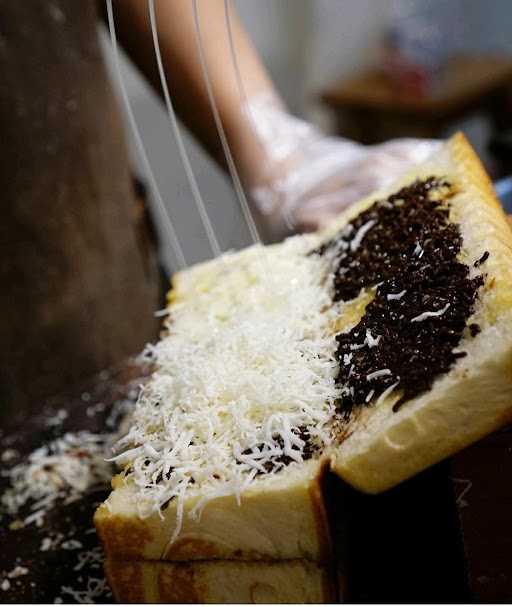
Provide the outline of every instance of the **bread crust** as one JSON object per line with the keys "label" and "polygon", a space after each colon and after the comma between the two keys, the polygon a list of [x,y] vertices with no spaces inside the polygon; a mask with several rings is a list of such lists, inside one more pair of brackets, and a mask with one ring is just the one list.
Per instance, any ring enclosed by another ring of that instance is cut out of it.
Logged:
{"label": "bread crust", "polygon": [[[491,183],[472,148],[462,134],[458,134],[447,143],[442,154],[429,164],[421,166],[421,174],[411,173],[403,179],[403,183],[431,174],[446,175],[462,187],[452,200],[453,211],[467,248],[465,263],[471,266],[487,250],[490,254],[485,270],[487,278],[480,297],[481,303],[477,314],[482,333],[460,347],[469,353],[447,374],[437,379],[429,392],[406,403],[398,413],[392,413],[390,400],[379,408],[364,410],[352,425],[349,435],[332,454],[332,469],[350,484],[365,492],[376,493],[387,489],[461,449],[512,420],[512,233],[505,214],[495,196]],[[360,204],[367,206],[374,200],[374,196]]]}
{"label": "bread crust", "polygon": [[284,603],[331,603],[337,600],[334,578],[328,567],[304,560],[292,560],[277,562],[200,561],[185,563],[170,563],[143,561],[121,561],[109,558],[105,562],[106,575],[117,601],[129,603]]}
{"label": "bread crust", "polygon": [[186,499],[182,529],[176,541],[169,544],[176,524],[176,502],[172,502],[161,517],[157,514],[143,520],[137,516],[135,497],[131,488],[117,481],[115,489],[104,504],[96,511],[94,521],[107,555],[123,560],[138,559],[181,561],[201,559],[238,559],[242,560],[283,559],[308,559],[318,561],[328,561],[331,555],[329,528],[323,501],[321,485],[327,460],[315,461],[310,460],[303,468],[297,478],[286,483],[280,481],[254,485],[243,493],[240,507],[234,495],[217,498],[207,503],[199,519],[192,519],[187,515],[197,501],[193,499]]}

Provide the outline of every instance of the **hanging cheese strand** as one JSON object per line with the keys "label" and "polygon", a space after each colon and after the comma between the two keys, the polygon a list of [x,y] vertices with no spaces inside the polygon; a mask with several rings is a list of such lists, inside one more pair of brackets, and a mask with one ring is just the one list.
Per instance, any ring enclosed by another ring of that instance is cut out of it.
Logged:
{"label": "hanging cheese strand", "polygon": [[110,36],[112,44],[115,67],[123,100],[139,154],[152,189],[154,193],[159,212],[175,258],[177,269],[184,269],[187,265],[185,257],[171,219],[164,203],[151,167],[133,112],[126,89],[121,70],[115,25],[112,4],[112,0],[106,0],[107,13]]}
{"label": "hanging cheese strand", "polygon": [[[243,81],[239,66],[235,49],[234,39],[231,25],[230,8],[231,0],[224,0],[224,9],[226,28],[228,37],[230,53],[235,74],[237,86],[246,116],[247,114],[249,126],[252,132],[255,141],[261,143],[251,105],[248,100],[248,98]],[[268,158],[265,156],[265,163],[268,164]]]}
{"label": "hanging cheese strand", "polygon": [[214,256],[216,257],[221,255],[221,250],[212,225],[201,196],[181,134],[172,102],[169,91],[162,60],[156,22],[154,0],[148,0],[149,13],[154,47],[160,79],[170,123],[181,160],[183,164],[192,194]]}
{"label": "hanging cheese strand", "polygon": [[209,101],[221,143],[226,159],[233,184],[252,238],[255,243],[260,243],[261,241],[258,231],[251,213],[249,207],[231,152],[220,116],[218,110],[213,91],[205,57],[197,7],[197,0],[192,0],[193,6],[196,39],[200,62]]}

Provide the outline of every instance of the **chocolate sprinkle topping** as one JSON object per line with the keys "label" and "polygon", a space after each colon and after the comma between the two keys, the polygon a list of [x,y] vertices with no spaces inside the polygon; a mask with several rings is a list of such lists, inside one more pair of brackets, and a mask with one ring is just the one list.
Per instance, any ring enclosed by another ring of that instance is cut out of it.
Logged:
{"label": "chocolate sprinkle topping", "polygon": [[410,399],[430,389],[436,377],[449,371],[455,361],[466,353],[453,351],[459,344],[474,306],[478,291],[484,282],[482,276],[469,279],[469,268],[456,259],[463,243],[458,225],[449,222],[449,200],[454,192],[447,181],[430,177],[403,188],[386,199],[376,202],[315,253],[332,256],[334,272],[334,299],[347,301],[356,297],[363,288],[376,287],[375,297],[367,307],[361,320],[351,331],[337,335],[338,346],[336,355],[341,367],[336,382],[343,390],[338,405],[338,413],[348,420],[355,406],[372,404],[386,390],[392,386],[403,393],[394,410]]}
{"label": "chocolate sprinkle topping", "polygon": [[479,325],[475,323],[473,323],[469,325],[470,333],[472,337],[476,337],[481,331],[481,329]]}
{"label": "chocolate sprinkle topping", "polygon": [[487,260],[489,256],[489,252],[487,251],[485,251],[481,258],[477,260],[474,264],[474,266],[475,268],[480,266],[481,265]]}

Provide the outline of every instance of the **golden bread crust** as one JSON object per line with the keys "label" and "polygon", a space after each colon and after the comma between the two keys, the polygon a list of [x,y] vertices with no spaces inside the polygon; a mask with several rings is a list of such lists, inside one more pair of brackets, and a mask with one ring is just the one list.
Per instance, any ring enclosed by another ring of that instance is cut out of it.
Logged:
{"label": "golden bread crust", "polygon": [[137,603],[143,603],[148,601],[151,590],[146,583],[141,573],[140,563],[136,561],[124,561],[121,566],[119,562],[106,558],[104,564],[104,571],[116,602]]}
{"label": "golden bread crust", "polygon": [[218,603],[333,603],[336,599],[334,579],[329,568],[304,560],[293,560],[277,562],[198,561],[190,563],[170,563],[143,561],[119,561],[108,558],[105,564],[106,573],[117,601],[129,603]]}
{"label": "golden bread crust", "polygon": [[323,502],[321,486],[326,461],[309,461],[297,481],[260,486],[256,485],[242,494],[241,507],[234,496],[226,496],[214,499],[207,503],[199,519],[190,519],[187,514],[196,504],[195,498],[186,500],[182,529],[176,541],[169,543],[176,525],[176,502],[172,502],[163,514],[163,519],[157,514],[145,519],[137,517],[135,496],[129,487],[118,484],[106,502],[97,509],[94,520],[98,534],[108,555],[123,560],[138,559],[184,561],[199,559],[237,559],[244,560],[277,559],[295,559],[300,558],[321,561],[330,559],[331,549],[328,522]]}

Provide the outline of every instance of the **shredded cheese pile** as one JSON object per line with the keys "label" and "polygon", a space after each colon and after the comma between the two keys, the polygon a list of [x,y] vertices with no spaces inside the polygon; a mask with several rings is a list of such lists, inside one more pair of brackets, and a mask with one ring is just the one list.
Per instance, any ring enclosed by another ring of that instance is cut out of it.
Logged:
{"label": "shredded cheese pile", "polygon": [[[11,516],[26,516],[22,520],[18,519],[11,524],[11,528],[19,528],[33,524],[39,527],[43,525],[45,517],[59,502],[69,504],[94,491],[108,488],[115,468],[107,459],[112,453],[112,447],[124,432],[135,403],[136,393],[132,387],[127,397],[114,402],[105,423],[109,431],[102,433],[92,433],[87,431],[69,432],[37,448],[18,464],[0,470],[0,476],[8,478],[10,487],[0,496],[0,503]],[[59,426],[68,416],[67,410],[61,409],[45,420],[45,426]],[[0,462],[5,465],[19,457],[19,453],[12,449],[5,449],[0,456]],[[90,398],[89,393],[82,393],[82,400],[87,402]],[[98,403],[93,411],[94,416],[98,407]]]}
{"label": "shredded cheese pile", "polygon": [[112,475],[112,465],[105,460],[108,454],[108,450],[114,439],[114,434],[95,434],[85,431],[75,433],[67,433],[51,442],[33,451],[26,460],[1,474],[9,477],[11,487],[1,496],[1,502],[9,514],[15,515],[27,504],[30,512],[23,520],[24,525],[34,524],[41,526],[47,513],[53,509],[58,501],[70,503],[79,499],[85,494],[108,485]]}
{"label": "shredded cheese pile", "polygon": [[118,463],[127,464],[126,479],[137,487],[137,505],[141,518],[157,512],[173,498],[177,498],[178,522],[175,533],[179,533],[185,495],[201,495],[190,516],[197,516],[206,502],[220,495],[240,495],[260,473],[277,474],[283,467],[283,458],[293,466],[304,461],[304,428],[308,434],[308,440],[320,449],[331,441],[330,425],[338,392],[335,383],[337,365],[334,355],[337,346],[332,326],[337,313],[330,296],[327,263],[316,255],[307,255],[315,242],[311,237],[290,238],[278,247],[263,248],[256,246],[189,270],[178,283],[177,298],[170,309],[166,337],[145,352],[157,370],[141,392],[130,431],[118,444],[122,452],[114,458]]}
{"label": "shredded cheese pile", "polygon": [[[104,595],[109,592],[109,587],[105,578],[96,578],[90,577],[87,581],[86,588],[78,590],[68,586],[61,586],[61,595],[67,595],[78,604],[88,604],[95,603],[98,598],[104,599]],[[64,601],[61,597],[57,597],[54,602],[57,604],[67,603],[68,600]]]}

